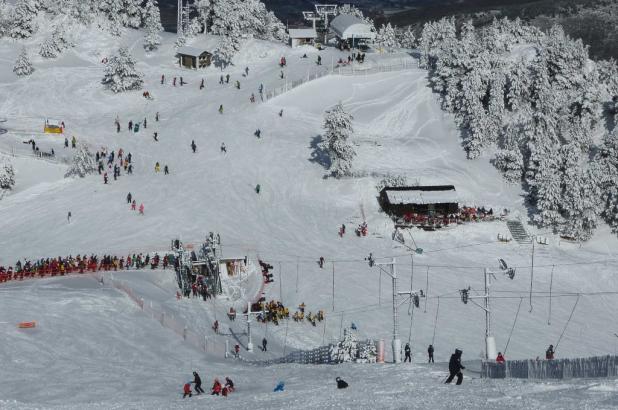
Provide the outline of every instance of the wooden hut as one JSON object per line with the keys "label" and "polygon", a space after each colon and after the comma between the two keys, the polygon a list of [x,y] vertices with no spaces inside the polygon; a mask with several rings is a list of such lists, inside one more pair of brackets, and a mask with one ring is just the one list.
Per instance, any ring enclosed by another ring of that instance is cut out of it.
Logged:
{"label": "wooden hut", "polygon": [[403,217],[410,214],[426,215],[430,216],[439,215],[447,215],[457,213],[459,208],[456,190],[453,185],[437,185],[435,186],[393,187],[386,187],[381,190],[379,196],[379,201],[382,208],[387,214],[397,217]]}
{"label": "wooden hut", "polygon": [[213,54],[207,50],[203,48],[194,47],[188,46],[182,46],[177,51],[177,56],[179,60],[179,66],[192,69],[205,68],[211,66],[212,58]]}

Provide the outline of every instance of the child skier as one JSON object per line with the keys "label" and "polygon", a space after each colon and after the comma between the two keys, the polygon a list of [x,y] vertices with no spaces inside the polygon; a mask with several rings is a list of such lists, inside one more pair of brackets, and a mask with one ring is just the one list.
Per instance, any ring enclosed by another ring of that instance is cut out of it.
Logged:
{"label": "child skier", "polygon": [[222,387],[221,384],[217,378],[216,378],[213,385],[211,395],[220,395]]}
{"label": "child skier", "polygon": [[191,382],[188,382],[184,384],[183,389],[183,399],[187,397],[187,396],[192,397],[191,386]]}

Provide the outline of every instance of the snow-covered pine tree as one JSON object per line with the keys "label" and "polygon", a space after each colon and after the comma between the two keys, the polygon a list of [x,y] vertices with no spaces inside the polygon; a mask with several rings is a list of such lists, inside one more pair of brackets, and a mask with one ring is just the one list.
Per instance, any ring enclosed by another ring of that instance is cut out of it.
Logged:
{"label": "snow-covered pine tree", "polygon": [[65,178],[72,177],[78,177],[82,178],[89,174],[97,173],[97,164],[95,156],[91,153],[86,145],[82,144],[78,144],[76,153],[74,154],[72,163],[71,165],[65,174]]}
{"label": "snow-covered pine tree", "polygon": [[406,176],[402,175],[395,175],[389,174],[382,178],[376,185],[376,189],[379,193],[384,187],[401,187],[408,186],[408,182]]}
{"label": "snow-covered pine tree", "polygon": [[9,35],[14,38],[29,38],[38,29],[36,19],[38,12],[37,5],[35,0],[17,0],[11,16]]}
{"label": "snow-covered pine tree", "polygon": [[0,37],[4,37],[7,33],[9,29],[10,26],[9,21],[10,23],[9,17],[10,19],[10,10],[8,6],[5,1],[6,0],[0,0]]}
{"label": "snow-covered pine tree", "polygon": [[214,0],[197,0],[194,5],[195,9],[197,13],[197,17],[200,21],[203,27],[205,33],[210,32],[210,27],[212,23],[212,16]]}
{"label": "snow-covered pine tree", "polygon": [[229,65],[232,64],[232,60],[234,56],[240,48],[240,40],[237,38],[230,35],[228,36],[222,36],[219,44],[214,54],[214,59],[217,65],[225,68]]}
{"label": "snow-covered pine tree", "polygon": [[387,52],[391,52],[395,49],[400,47],[394,28],[393,28],[389,22],[387,25],[383,25],[378,31],[376,39],[376,44],[383,50]]}
{"label": "snow-covered pine tree", "polygon": [[142,88],[143,84],[143,74],[135,69],[135,61],[130,54],[129,50],[125,47],[121,47],[118,51],[118,55],[111,57],[105,67],[105,74],[102,83],[108,88],[115,93],[123,92],[129,90],[137,90]]}
{"label": "snow-covered pine tree", "polygon": [[408,26],[406,30],[401,30],[397,31],[398,41],[401,47],[405,49],[412,49],[416,48],[417,44],[417,40],[411,26]]}
{"label": "snow-covered pine tree", "polygon": [[596,179],[602,192],[602,200],[603,206],[602,215],[614,233],[618,233],[618,127],[615,127],[612,133],[608,133],[605,137],[596,158],[594,163],[598,166]]}
{"label": "snow-covered pine tree", "polygon": [[597,218],[600,212],[600,205],[601,193],[592,173],[582,167],[583,154],[577,141],[561,146],[560,154],[563,164],[563,192],[561,202],[563,221],[561,232],[577,240],[589,240],[597,226]]}
{"label": "snow-covered pine tree", "polygon": [[46,58],[54,58],[58,56],[64,50],[72,45],[71,41],[67,37],[63,24],[58,24],[52,33],[50,37],[45,40],[41,45],[39,52],[40,55]]}
{"label": "snow-covered pine tree", "polygon": [[139,28],[142,23],[142,10],[141,6],[142,0],[121,0],[121,10],[120,21],[124,27],[133,28]]}
{"label": "snow-covered pine tree", "polygon": [[370,340],[362,343],[358,343],[357,357],[355,361],[358,363],[376,363],[377,359],[377,349],[375,343]]}
{"label": "snow-covered pine tree", "polygon": [[78,22],[85,25],[89,25],[93,22],[95,14],[95,6],[89,1],[76,1],[72,3],[71,15]]}
{"label": "snow-covered pine tree", "polygon": [[349,4],[345,4],[337,8],[338,15],[344,14],[351,15],[358,18],[362,20],[373,28],[375,26],[374,22],[371,18],[364,16],[363,12],[355,6]]}
{"label": "snow-covered pine tree", "polygon": [[331,363],[341,363],[350,362],[356,359],[358,351],[358,342],[354,334],[350,330],[346,328],[344,330],[344,334],[343,339],[339,341],[336,345],[331,345],[330,356]]}
{"label": "snow-covered pine tree", "polygon": [[160,17],[160,11],[157,0],[147,0],[147,1],[144,7],[144,27],[145,33],[143,46],[148,51],[156,50],[161,43],[161,38],[160,33],[163,29]]}
{"label": "snow-covered pine tree", "polygon": [[24,46],[21,52],[16,61],[14,66],[13,71],[16,75],[21,76],[26,76],[30,75],[34,72],[34,68],[31,63],[26,50]]}
{"label": "snow-covered pine tree", "polygon": [[6,190],[10,189],[14,186],[15,182],[15,176],[13,167],[9,160],[5,158],[5,159],[0,162],[0,189]]}
{"label": "snow-covered pine tree", "polygon": [[332,177],[339,178],[343,176],[347,176],[351,174],[352,162],[356,155],[353,147],[348,139],[354,134],[352,123],[353,117],[345,111],[341,103],[339,103],[331,110],[326,112],[324,123],[325,133],[325,140],[321,143],[323,148],[328,154],[330,158],[331,164],[330,168]]}

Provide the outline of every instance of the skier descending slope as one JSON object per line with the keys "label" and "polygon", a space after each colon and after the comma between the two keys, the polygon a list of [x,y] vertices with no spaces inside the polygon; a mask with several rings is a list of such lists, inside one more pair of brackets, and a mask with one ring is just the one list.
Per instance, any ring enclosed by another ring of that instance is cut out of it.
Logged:
{"label": "skier descending slope", "polygon": [[201,387],[202,381],[201,383],[201,379],[197,372],[194,371],[193,373],[194,377],[194,382],[195,386],[194,388],[196,392],[198,395],[202,393],[204,393],[204,391]]}
{"label": "skier descending slope", "polygon": [[457,376],[457,380],[456,385],[462,385],[463,375],[461,370],[466,368],[461,364],[461,360],[462,350],[456,349],[454,354],[451,357],[449,363],[449,370],[450,376],[446,379],[445,383],[448,384],[452,381],[455,376]]}

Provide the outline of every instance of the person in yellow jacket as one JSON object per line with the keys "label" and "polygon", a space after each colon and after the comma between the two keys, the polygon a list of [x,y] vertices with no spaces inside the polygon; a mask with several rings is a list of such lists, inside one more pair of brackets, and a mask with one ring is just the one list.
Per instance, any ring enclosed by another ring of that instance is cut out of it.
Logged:
{"label": "person in yellow jacket", "polygon": [[155,171],[156,173],[160,172],[160,166],[159,162],[156,162],[155,167]]}

